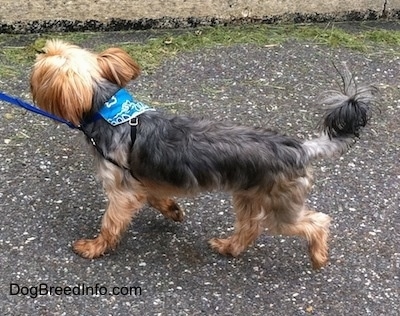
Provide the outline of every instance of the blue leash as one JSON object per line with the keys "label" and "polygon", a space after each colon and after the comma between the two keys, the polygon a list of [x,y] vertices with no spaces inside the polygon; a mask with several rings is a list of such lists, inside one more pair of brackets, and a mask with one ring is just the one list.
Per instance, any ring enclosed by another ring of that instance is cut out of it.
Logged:
{"label": "blue leash", "polygon": [[[131,174],[133,178],[140,182],[140,180],[134,175],[132,171],[124,166],[119,165],[113,158],[106,156],[102,149],[98,146],[95,141],[90,135],[86,133],[85,129],[81,126],[76,126],[70,122],[59,117],[49,113],[34,106],[18,98],[10,96],[4,93],[0,92],[0,101],[4,101],[23,108],[29,111],[43,116],[64,124],[73,129],[78,129],[82,131],[86,137],[90,140],[92,144],[102,157],[112,163],[116,166],[122,169],[127,171]],[[135,140],[136,136],[136,126],[131,124],[131,137],[132,145]],[[98,115],[92,120],[92,122],[102,117]]]}
{"label": "blue leash", "polygon": [[28,111],[38,114],[64,124],[73,129],[76,129],[79,128],[70,122],[56,116],[40,109],[18,98],[10,96],[4,93],[0,92],[0,101],[4,101],[23,108]]}

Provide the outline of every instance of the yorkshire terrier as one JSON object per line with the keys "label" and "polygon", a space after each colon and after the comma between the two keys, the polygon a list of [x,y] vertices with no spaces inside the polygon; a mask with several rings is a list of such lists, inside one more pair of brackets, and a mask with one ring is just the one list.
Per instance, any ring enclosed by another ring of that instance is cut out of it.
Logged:
{"label": "yorkshire terrier", "polygon": [[192,196],[203,191],[222,190],[232,193],[236,218],[234,234],[227,238],[213,238],[209,242],[212,248],[224,255],[239,256],[266,228],[270,233],[292,236],[300,236],[306,239],[313,268],[319,269],[328,263],[328,240],[330,217],[323,213],[310,210],[306,205],[306,199],[311,189],[313,181],[310,164],[315,159],[342,154],[353,144],[370,117],[372,104],[376,101],[377,88],[370,86],[358,87],[348,70],[342,75],[343,85],[342,91],[329,91],[320,102],[327,106],[320,123],[321,135],[306,142],[265,128],[246,127],[224,122],[214,122],[207,119],[167,115],[153,109],[138,101],[124,89],[129,82],[140,75],[140,67],[123,49],[110,48],[98,54],[59,40],[51,40],[46,43],[42,53],[38,55],[30,77],[31,91],[35,104],[44,110],[71,122],[83,132],[97,161],[98,171],[108,198],[108,206],[102,220],[100,232],[96,238],[78,240],[73,245],[74,252],[85,258],[96,258],[115,248],[134,215],[147,203],[174,221],[183,221],[183,211],[171,197],[178,196]]}

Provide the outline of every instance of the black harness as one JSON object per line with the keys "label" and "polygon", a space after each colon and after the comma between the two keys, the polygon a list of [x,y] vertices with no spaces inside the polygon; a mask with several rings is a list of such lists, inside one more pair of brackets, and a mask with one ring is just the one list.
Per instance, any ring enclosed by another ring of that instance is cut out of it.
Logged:
{"label": "black harness", "polygon": [[[95,140],[92,136],[88,134],[82,126],[80,126],[79,129],[87,138],[96,150],[100,155],[103,158],[109,162],[113,164],[119,168],[125,171],[128,171],[132,177],[136,180],[140,182],[140,181],[133,173],[130,169],[126,167],[121,165],[116,161],[112,158],[107,156],[103,151],[97,144]],[[129,123],[131,127],[131,149],[133,148],[136,138],[137,131],[137,127],[138,123],[136,118],[136,124],[133,124]]]}

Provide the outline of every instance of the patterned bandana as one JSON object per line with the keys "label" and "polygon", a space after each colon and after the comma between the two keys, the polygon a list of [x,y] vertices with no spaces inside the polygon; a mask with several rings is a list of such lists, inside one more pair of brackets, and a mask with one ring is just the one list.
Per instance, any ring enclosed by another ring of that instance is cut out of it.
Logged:
{"label": "patterned bandana", "polygon": [[149,107],[141,102],[137,101],[128,91],[124,89],[120,89],[115,95],[110,98],[98,112],[105,121],[114,126],[127,122],[137,117],[141,114],[147,111],[155,111],[155,109]]}

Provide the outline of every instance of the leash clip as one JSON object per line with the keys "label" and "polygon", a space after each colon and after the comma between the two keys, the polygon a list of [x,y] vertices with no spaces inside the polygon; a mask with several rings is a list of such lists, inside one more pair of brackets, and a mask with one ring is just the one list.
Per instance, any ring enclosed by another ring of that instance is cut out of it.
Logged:
{"label": "leash clip", "polygon": [[133,117],[135,118],[130,119],[129,124],[131,126],[137,126],[138,124],[138,117]]}
{"label": "leash clip", "polygon": [[90,137],[89,139],[93,146],[96,147],[97,147],[97,145],[94,139],[95,138]]}

